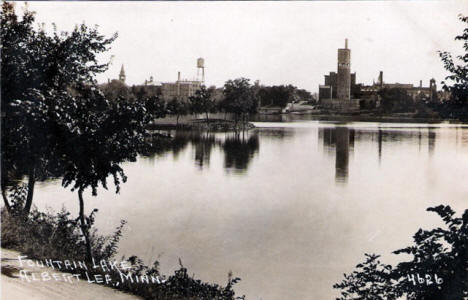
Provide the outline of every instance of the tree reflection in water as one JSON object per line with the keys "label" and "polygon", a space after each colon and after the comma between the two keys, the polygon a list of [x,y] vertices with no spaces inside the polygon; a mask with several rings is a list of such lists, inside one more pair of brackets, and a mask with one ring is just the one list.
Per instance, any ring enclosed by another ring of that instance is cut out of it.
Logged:
{"label": "tree reflection in water", "polygon": [[257,131],[234,133],[235,132],[225,133],[217,133],[202,131],[171,131],[168,137],[160,132],[152,137],[151,141],[151,145],[142,155],[146,157],[153,158],[156,156],[161,156],[169,152],[173,153],[175,159],[177,159],[178,154],[182,151],[190,144],[194,150],[193,157],[196,165],[202,169],[210,164],[211,154],[214,149],[218,148],[224,152],[224,167],[227,172],[233,170],[238,173],[245,173],[251,160],[259,150],[259,139]]}
{"label": "tree reflection in water", "polygon": [[222,145],[224,151],[225,157],[224,163],[225,169],[233,169],[239,171],[243,171],[247,170],[249,163],[254,156],[258,152],[259,146],[259,139],[257,134],[240,133],[242,134],[235,134],[227,137]]}
{"label": "tree reflection in water", "polygon": [[216,146],[216,139],[214,134],[209,132],[197,132],[197,134],[192,134],[190,137],[190,142],[193,146],[194,150],[194,159],[196,164],[201,168],[205,166],[209,166],[211,154],[214,146]]}

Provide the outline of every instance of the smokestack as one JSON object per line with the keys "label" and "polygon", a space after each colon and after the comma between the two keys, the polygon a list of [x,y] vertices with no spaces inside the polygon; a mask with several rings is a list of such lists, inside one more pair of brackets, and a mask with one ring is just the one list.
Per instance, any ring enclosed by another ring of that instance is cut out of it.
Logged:
{"label": "smokestack", "polygon": [[379,76],[379,85],[382,86],[383,86],[383,71],[380,71]]}
{"label": "smokestack", "polygon": [[422,88],[422,80],[420,80],[420,86],[418,87]]}
{"label": "smokestack", "polygon": [[180,70],[178,73],[178,81],[180,81],[181,77]]}
{"label": "smokestack", "polygon": [[345,49],[348,49],[348,40],[346,37],[345,42]]}

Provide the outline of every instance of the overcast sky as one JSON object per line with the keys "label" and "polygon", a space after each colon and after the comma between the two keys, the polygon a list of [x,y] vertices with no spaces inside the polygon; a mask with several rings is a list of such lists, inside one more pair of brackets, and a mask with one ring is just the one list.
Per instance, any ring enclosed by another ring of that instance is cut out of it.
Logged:
{"label": "overcast sky", "polygon": [[108,35],[118,31],[119,36],[111,50],[103,59],[108,59],[113,55],[113,63],[108,72],[97,77],[100,82],[117,77],[121,66],[125,65],[128,84],[140,84],[152,74],[156,81],[175,81],[180,70],[183,78],[193,79],[196,75],[196,58],[205,57],[206,73],[206,85],[222,86],[226,80],[245,76],[253,81],[259,79],[262,84],[293,84],[316,93],[319,84],[323,84],[323,75],[337,69],[337,48],[344,47],[344,39],[349,38],[352,72],[357,72],[357,82],[368,84],[377,79],[379,70],[384,71],[384,81],[419,84],[420,79],[426,87],[433,76],[439,84],[446,74],[436,51],[445,50],[460,53],[462,44],[453,40],[463,29],[463,23],[458,20],[458,13],[468,14],[468,0],[457,1],[426,1],[344,2],[338,1],[302,2],[31,2],[28,7],[37,12],[37,21],[45,23],[47,29],[55,21],[59,30],[70,30],[77,24],[84,22],[89,25],[98,24],[101,32]]}

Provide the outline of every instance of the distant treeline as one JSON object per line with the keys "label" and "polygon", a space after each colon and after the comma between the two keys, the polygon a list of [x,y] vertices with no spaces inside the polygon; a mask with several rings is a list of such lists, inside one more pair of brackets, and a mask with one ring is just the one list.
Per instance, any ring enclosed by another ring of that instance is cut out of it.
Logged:
{"label": "distant treeline", "polygon": [[310,104],[315,102],[315,100],[310,92],[304,89],[300,89],[292,85],[279,85],[267,86],[256,84],[251,84],[249,79],[245,78],[239,78],[232,80],[228,80],[221,88],[201,86],[193,96],[187,98],[179,97],[175,97],[168,101],[164,101],[161,87],[152,85],[128,86],[122,82],[117,80],[113,80],[106,84],[100,85],[100,87],[108,99],[116,99],[121,97],[138,101],[144,101],[150,98],[156,110],[154,111],[155,117],[163,116],[167,114],[179,117],[183,115],[195,113],[200,114],[205,114],[207,118],[209,113],[221,112],[232,113],[240,117],[246,114],[252,113],[256,113],[260,107],[273,107],[284,108],[290,103],[294,103],[302,101]]}

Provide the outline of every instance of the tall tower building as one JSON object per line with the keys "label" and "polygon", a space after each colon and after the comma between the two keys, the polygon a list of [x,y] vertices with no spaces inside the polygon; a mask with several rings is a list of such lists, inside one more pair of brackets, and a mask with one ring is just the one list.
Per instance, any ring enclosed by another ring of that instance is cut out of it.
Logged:
{"label": "tall tower building", "polygon": [[433,77],[430,81],[430,100],[433,101],[437,100],[437,88],[436,81]]}
{"label": "tall tower building", "polygon": [[119,80],[124,83],[125,83],[126,77],[123,64],[122,65],[121,70],[119,74]]}
{"label": "tall tower building", "polygon": [[349,40],[345,39],[345,49],[338,49],[338,61],[337,84],[337,99],[350,100],[351,81],[350,64],[350,56],[351,52],[348,48],[348,41]]}

